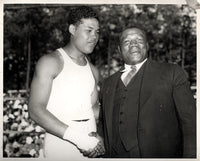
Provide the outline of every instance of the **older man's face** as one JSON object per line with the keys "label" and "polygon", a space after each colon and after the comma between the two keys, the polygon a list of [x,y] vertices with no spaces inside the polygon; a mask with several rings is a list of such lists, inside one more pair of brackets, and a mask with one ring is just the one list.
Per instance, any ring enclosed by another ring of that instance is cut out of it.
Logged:
{"label": "older man's face", "polygon": [[146,38],[146,37],[142,31],[136,28],[132,28],[124,30],[120,38],[120,49],[122,57],[126,64],[134,65],[139,63],[143,61],[147,56],[148,44]]}

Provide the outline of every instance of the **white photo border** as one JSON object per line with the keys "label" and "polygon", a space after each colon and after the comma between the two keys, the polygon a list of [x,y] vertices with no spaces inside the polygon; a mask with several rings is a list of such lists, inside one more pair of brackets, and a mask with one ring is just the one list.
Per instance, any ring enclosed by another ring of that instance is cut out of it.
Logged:
{"label": "white photo border", "polygon": [[[33,158],[3,158],[2,150],[3,146],[3,138],[2,140],[3,134],[3,35],[3,14],[4,16],[3,10],[4,4],[30,4],[28,3],[37,4],[69,4],[75,4],[73,5],[80,4],[187,4],[185,0],[132,0],[36,0],[38,1],[30,0],[1,0],[0,5],[0,114],[0,146],[0,160],[3,161],[19,161],[34,160],[38,161],[40,160],[49,161],[49,159]],[[199,97],[200,81],[199,83],[200,77],[200,9],[196,11],[196,20],[197,42],[197,52],[196,50],[197,58],[197,66],[196,70],[197,76],[197,98],[196,96],[197,102],[197,121],[196,119],[197,125],[197,158],[195,159],[181,159],[181,160],[182,160],[187,161],[193,161],[200,160],[200,146],[199,133],[200,111],[198,108],[200,104],[199,101]],[[170,161],[174,160],[181,161],[179,159],[119,159],[117,160],[130,161],[153,161],[157,160],[162,161]],[[100,161],[101,160],[107,161],[114,160],[112,159],[107,159],[96,158],[91,160]],[[200,2],[200,0],[197,1]]]}

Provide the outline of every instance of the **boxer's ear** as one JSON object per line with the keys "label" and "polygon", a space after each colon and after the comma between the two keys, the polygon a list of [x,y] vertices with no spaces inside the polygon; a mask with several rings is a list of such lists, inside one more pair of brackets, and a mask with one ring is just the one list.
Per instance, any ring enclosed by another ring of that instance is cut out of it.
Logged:
{"label": "boxer's ear", "polygon": [[70,24],[69,27],[69,31],[71,35],[75,35],[74,34],[76,30],[76,26],[72,24]]}

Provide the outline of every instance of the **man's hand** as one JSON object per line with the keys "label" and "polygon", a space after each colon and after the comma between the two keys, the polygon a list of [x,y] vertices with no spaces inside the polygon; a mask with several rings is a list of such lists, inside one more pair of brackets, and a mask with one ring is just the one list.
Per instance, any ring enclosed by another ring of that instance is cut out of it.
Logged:
{"label": "man's hand", "polygon": [[99,141],[100,140],[96,137],[92,137],[88,135],[90,134],[86,133],[82,133],[77,129],[70,126],[68,126],[65,131],[63,137],[63,139],[69,141],[75,145],[77,146],[77,148],[85,151],[89,151],[90,149],[94,149],[97,145]]}
{"label": "man's hand", "polygon": [[88,156],[90,158],[95,158],[95,157],[103,155],[105,152],[105,150],[103,140],[96,132],[92,132],[88,135],[92,137],[96,137],[99,141],[95,148],[91,149],[87,151],[81,150],[80,148],[81,154],[82,152],[84,156]]}

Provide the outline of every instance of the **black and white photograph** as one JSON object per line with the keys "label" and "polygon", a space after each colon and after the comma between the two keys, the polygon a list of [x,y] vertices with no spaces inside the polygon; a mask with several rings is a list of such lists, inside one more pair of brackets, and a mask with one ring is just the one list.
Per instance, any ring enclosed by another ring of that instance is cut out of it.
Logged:
{"label": "black and white photograph", "polygon": [[183,159],[187,161],[200,160],[198,137],[198,122],[199,118],[198,103],[198,89],[199,53],[200,4],[199,0],[182,0],[165,2],[161,0],[103,1],[52,1],[15,1],[3,0],[1,4],[1,62],[1,115],[1,134],[0,141],[1,145],[0,160],[47,160],[51,161],[58,160],[62,161],[113,160],[158,160],[169,161]]}

